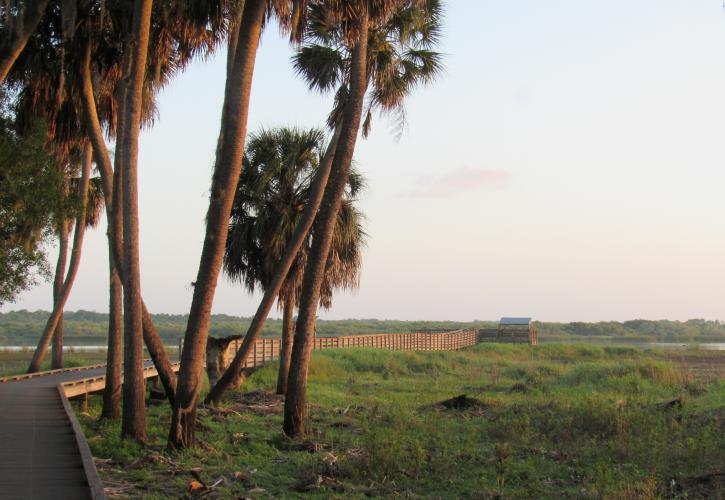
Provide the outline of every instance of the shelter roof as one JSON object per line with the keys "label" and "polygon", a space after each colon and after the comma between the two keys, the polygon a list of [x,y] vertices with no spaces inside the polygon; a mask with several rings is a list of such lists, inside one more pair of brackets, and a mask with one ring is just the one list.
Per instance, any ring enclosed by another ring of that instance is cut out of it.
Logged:
{"label": "shelter roof", "polygon": [[501,325],[529,325],[531,321],[531,318],[525,317],[502,317],[499,323]]}

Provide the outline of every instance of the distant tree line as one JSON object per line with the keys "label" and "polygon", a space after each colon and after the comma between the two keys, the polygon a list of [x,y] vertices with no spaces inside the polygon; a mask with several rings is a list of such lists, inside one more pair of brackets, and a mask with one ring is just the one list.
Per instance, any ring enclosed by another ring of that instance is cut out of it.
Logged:
{"label": "distant tree line", "polygon": [[[695,319],[682,322],[663,320],[634,320],[622,322],[602,322],[590,323],[582,322],[562,323],[538,322],[540,340],[559,340],[596,339],[666,341],[725,341],[725,322]],[[363,319],[317,320],[317,336],[326,336],[405,332],[436,329],[481,328],[495,328],[497,321],[454,322],[450,321],[410,321]],[[48,312],[19,310],[0,314],[0,345],[32,346],[47,321]],[[68,345],[104,345],[107,337],[108,314],[89,311],[65,312],[65,337]],[[183,335],[185,326],[188,319],[187,315],[153,314],[153,320],[165,345],[176,346]],[[225,337],[244,333],[252,321],[252,317],[239,317],[216,313],[211,320],[210,335],[214,337]],[[282,330],[282,319],[268,319],[261,334],[266,337],[279,337]]]}
{"label": "distant tree line", "polygon": [[623,322],[616,322],[612,321],[591,323],[583,322],[561,323],[539,323],[539,334],[542,339],[563,339],[570,337],[604,338],[609,337],[615,339],[674,341],[705,341],[710,340],[721,341],[725,339],[725,323],[717,320],[692,319],[685,321],[655,320],[657,321],[637,319]]}

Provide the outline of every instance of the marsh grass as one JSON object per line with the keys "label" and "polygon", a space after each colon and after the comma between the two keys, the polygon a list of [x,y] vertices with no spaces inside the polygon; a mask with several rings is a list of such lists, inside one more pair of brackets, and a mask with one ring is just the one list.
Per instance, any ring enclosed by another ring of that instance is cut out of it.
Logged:
{"label": "marsh grass", "polygon": [[[242,393],[231,394],[220,410],[201,409],[199,433],[203,447],[168,456],[163,449],[170,415],[165,404],[149,408],[149,445],[145,448],[119,440],[118,424],[98,422],[99,402],[92,402],[89,415],[81,418],[95,456],[104,459],[100,474],[112,484],[134,485],[124,495],[166,498],[185,496],[196,469],[207,485],[223,479],[212,494],[227,498],[239,497],[270,498],[308,496],[348,498],[379,496],[447,498],[722,498],[725,493],[722,474],[725,461],[725,381],[718,379],[700,381],[659,352],[596,346],[545,345],[533,350],[525,346],[491,344],[456,352],[395,352],[366,349],[352,349],[315,352],[310,370],[308,438],[303,442],[293,442],[280,435],[282,402],[271,394],[276,382],[276,364],[271,363],[253,373]],[[465,392],[480,403],[465,410],[445,410],[436,403]],[[658,404],[676,399],[682,403],[666,410]]]}
{"label": "marsh grass", "polygon": [[[24,347],[18,351],[0,351],[0,377],[25,373],[26,370],[35,350],[35,347]],[[64,352],[64,368],[70,368],[105,363],[107,354],[105,349],[93,350],[84,350],[71,347]],[[174,346],[166,346],[165,348],[171,361],[176,361],[178,358],[178,348]],[[51,365],[50,354],[49,352],[40,370],[51,370]],[[144,356],[148,357],[147,352]]]}
{"label": "marsh grass", "polygon": [[[17,351],[4,351],[0,352],[0,377],[21,374],[25,373],[35,348],[28,348]],[[106,352],[87,352],[70,350],[64,353],[64,367],[70,368],[95,364],[104,363],[106,359]],[[42,371],[51,369],[50,355],[49,354],[41,367]]]}

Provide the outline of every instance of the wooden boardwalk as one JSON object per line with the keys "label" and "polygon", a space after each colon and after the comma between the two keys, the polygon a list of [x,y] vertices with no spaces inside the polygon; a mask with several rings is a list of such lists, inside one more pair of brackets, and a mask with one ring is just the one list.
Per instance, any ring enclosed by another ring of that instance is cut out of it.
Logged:
{"label": "wooden boardwalk", "polygon": [[[313,350],[348,348],[359,347],[403,351],[454,351],[477,344],[479,340],[479,333],[475,330],[456,330],[452,331],[432,332],[384,333],[331,337],[316,337],[313,341]],[[277,338],[261,338],[256,340],[243,366],[245,368],[251,368],[259,366],[278,358],[281,348],[281,340]],[[243,343],[243,339],[236,339],[229,343],[224,354],[224,366],[228,366]],[[180,343],[180,353],[184,344]]]}
{"label": "wooden boardwalk", "polygon": [[[87,367],[0,378],[0,499],[64,500],[89,499],[104,499],[105,495],[87,443],[68,399],[103,390],[105,386],[105,364]],[[322,337],[314,339],[314,349],[365,347],[392,350],[420,351],[457,350],[482,342],[482,331],[459,330],[439,333],[426,332],[395,334],[378,334],[338,337]],[[278,339],[258,339],[246,362],[246,367],[256,367],[278,357],[280,347]],[[226,362],[230,361],[241,344],[241,340],[234,340],[223,354]],[[155,368],[148,360],[145,367],[145,379],[157,376]],[[178,363],[173,366],[178,371]]]}
{"label": "wooden boardwalk", "polygon": [[[0,379],[0,499],[55,499],[103,499],[105,495],[88,446],[69,403],[68,398],[103,389],[105,385],[105,365],[76,369],[60,370]],[[155,370],[148,361],[144,371],[147,378],[156,376]]]}

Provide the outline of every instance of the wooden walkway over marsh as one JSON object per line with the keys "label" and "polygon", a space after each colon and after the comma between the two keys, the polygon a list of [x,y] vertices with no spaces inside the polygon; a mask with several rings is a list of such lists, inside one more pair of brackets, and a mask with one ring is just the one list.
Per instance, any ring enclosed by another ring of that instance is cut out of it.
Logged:
{"label": "wooden walkway over marsh", "polygon": [[[102,391],[105,387],[105,364],[85,367],[0,378],[0,499],[55,499],[105,499],[103,487],[87,443],[69,402],[69,398],[86,396],[90,393]],[[474,345],[484,340],[484,331],[457,330],[448,332],[390,333],[335,337],[319,337],[314,340],[314,350],[358,347],[413,351],[453,351]],[[257,340],[246,362],[246,367],[255,367],[279,357],[280,339],[261,338]],[[229,361],[241,344],[241,340],[236,340],[229,344],[225,357]],[[158,373],[148,360],[145,367],[145,378],[155,377]]]}
{"label": "wooden walkway over marsh", "polygon": [[[477,344],[479,340],[479,333],[475,330],[454,330],[456,331],[438,332],[385,333],[331,337],[316,337],[313,341],[313,350],[362,347],[401,351],[454,351]],[[254,368],[274,359],[278,359],[281,348],[281,338],[261,338],[256,340],[244,364],[244,368]],[[225,359],[225,366],[229,364],[242,344],[244,338],[233,340],[228,346],[224,355]]]}
{"label": "wooden walkway over marsh", "polygon": [[[105,386],[105,364],[85,367],[0,378],[0,499],[47,499],[60,500],[101,499],[105,497],[91,453],[68,399],[103,390]],[[149,378],[158,375],[150,362],[146,362],[145,377]]]}

